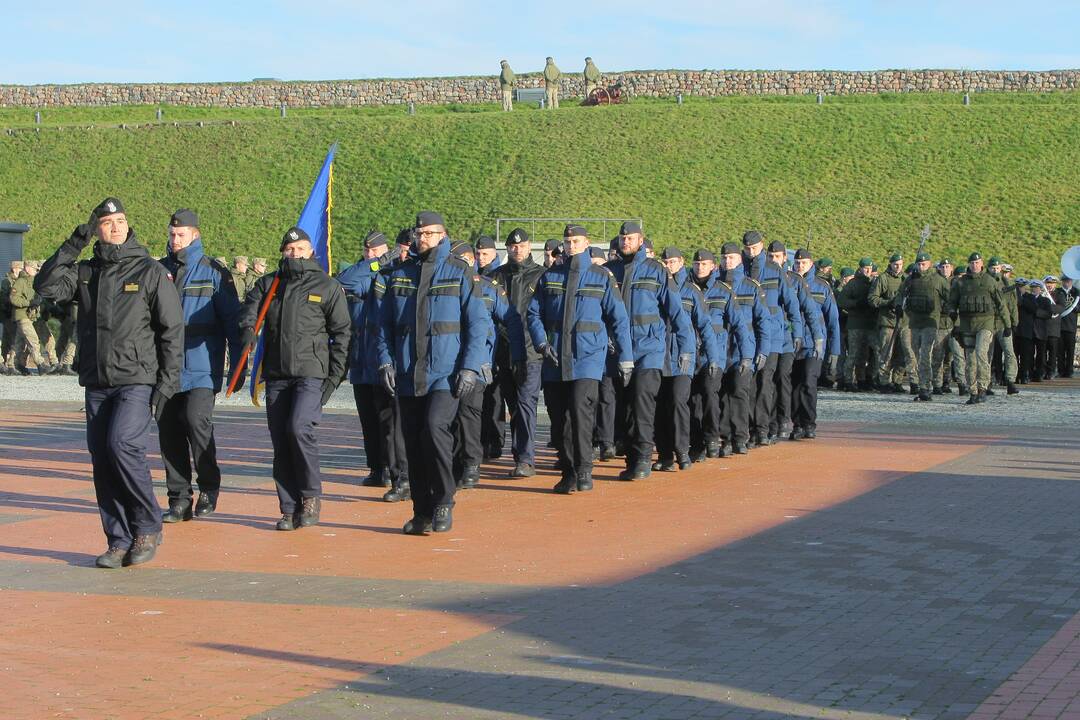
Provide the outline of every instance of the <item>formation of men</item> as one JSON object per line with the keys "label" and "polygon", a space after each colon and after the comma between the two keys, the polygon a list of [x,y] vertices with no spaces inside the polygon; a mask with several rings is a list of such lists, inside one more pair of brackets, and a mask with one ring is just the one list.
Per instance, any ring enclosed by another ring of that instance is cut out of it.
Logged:
{"label": "formation of men", "polygon": [[[42,265],[39,260],[21,261],[11,261],[9,271],[0,282],[0,314],[3,336],[0,351],[0,373],[7,375],[76,375],[72,368],[77,351],[77,337],[74,331],[77,306],[70,302],[59,303],[45,299],[34,290],[34,280]],[[60,331],[54,335],[49,320],[56,320]]]}
{"label": "formation of men", "polygon": [[[548,109],[559,109],[560,82],[562,74],[552,57],[547,57],[541,76],[543,81],[545,93],[544,106]],[[503,111],[511,111],[513,107],[513,91],[517,84],[517,77],[506,59],[500,61],[500,73],[498,77],[502,107]],[[602,75],[590,56],[586,57],[582,77],[584,89],[584,95],[587,99],[593,91],[599,87]]]}
{"label": "formation of men", "polygon": [[[243,386],[247,359],[261,333],[268,427],[274,449],[273,472],[281,514],[276,527],[285,532],[319,523],[322,492],[317,431],[323,407],[345,377],[352,386],[370,472],[362,484],[385,488],[384,501],[413,504],[403,531],[414,536],[450,531],[457,491],[477,486],[482,462],[503,452],[508,407],[512,478],[536,475],[537,407],[542,394],[549,416],[559,478],[552,491],[563,495],[592,490],[594,464],[624,457],[623,482],[769,446],[780,439],[809,440],[816,438],[818,384],[893,392],[907,379],[918,402],[945,392],[954,378],[972,406],[991,394],[992,353],[999,352],[1004,386],[1071,375],[1077,291],[1070,280],[1013,281],[1009,265],[973,253],[963,274],[921,252],[906,270],[898,253],[878,275],[868,257],[832,282],[830,261],[764,238],[756,229],[714,251],[702,248],[688,260],[676,246],[656,254],[638,222],[626,221],[606,251],[594,246],[584,226],[567,224],[560,241],[546,242],[544,264],[533,262],[529,234],[517,227],[505,237],[505,262],[499,258],[494,237],[481,236],[474,245],[453,240],[440,213],[425,211],[392,242],[378,230],[363,238],[363,257],[335,278],[321,268],[305,230],[295,226],[284,233],[277,269],[253,278],[242,256],[231,265],[206,254],[196,213],[182,207],[169,218],[164,257],[156,261],[137,239],[119,199],[107,197],[42,266],[9,279],[5,288],[16,311],[47,304],[75,305],[81,349],[73,365],[86,392],[87,438],[107,550],[96,559],[100,567],[134,566],[154,558],[163,525],[214,514],[222,485],[213,430],[214,400],[232,374],[233,390]],[[169,506],[162,514],[153,493],[146,451],[150,419],[157,421]],[[32,317],[12,314],[21,336]],[[77,259],[95,237],[91,259]]]}

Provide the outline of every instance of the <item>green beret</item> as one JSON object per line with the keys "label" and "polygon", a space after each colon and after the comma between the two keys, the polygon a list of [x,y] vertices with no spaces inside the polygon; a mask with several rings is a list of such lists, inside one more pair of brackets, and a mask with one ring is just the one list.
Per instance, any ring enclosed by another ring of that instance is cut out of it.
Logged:
{"label": "green beret", "polygon": [[991,257],[988,263],[989,266],[995,266],[1003,264],[1003,261],[999,257],[995,256],[991,256]]}
{"label": "green beret", "polygon": [[842,278],[851,276],[855,274],[855,272],[852,268],[848,267],[843,267],[840,271],[840,277]]}
{"label": "green beret", "polygon": [[864,257],[859,260],[859,267],[871,267],[874,265],[873,260],[869,257]]}
{"label": "green beret", "polygon": [[982,260],[982,257],[980,253],[976,251],[971,253],[968,258],[968,262],[974,262],[972,261]]}
{"label": "green beret", "polygon": [[900,253],[893,253],[889,258],[889,263],[901,262],[903,258]]}
{"label": "green beret", "polygon": [[925,252],[919,252],[916,257],[916,262],[922,262],[931,260],[931,256]]}
{"label": "green beret", "polygon": [[833,260],[828,257],[823,257],[818,260],[817,265],[818,268],[831,267],[833,264]]}
{"label": "green beret", "polygon": [[938,266],[950,265],[950,266],[954,265],[950,259],[946,258],[942,258],[938,263]]}

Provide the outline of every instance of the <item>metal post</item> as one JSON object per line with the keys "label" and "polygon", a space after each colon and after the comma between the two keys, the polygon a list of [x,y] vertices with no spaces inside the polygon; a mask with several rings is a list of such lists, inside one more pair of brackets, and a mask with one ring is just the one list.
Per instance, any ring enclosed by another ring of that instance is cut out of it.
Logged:
{"label": "metal post", "polygon": [[540,109],[544,109],[545,107],[545,99],[541,99],[540,102],[539,107]]}
{"label": "metal post", "polygon": [[162,118],[163,113],[161,107],[156,108],[156,120],[160,122]]}
{"label": "metal post", "polygon": [[966,91],[963,96],[963,105],[965,106],[969,106],[970,104],[970,97],[969,95]]}
{"label": "metal post", "polygon": [[41,112],[36,110],[35,115],[35,124],[41,125]]}
{"label": "metal post", "polygon": [[822,93],[818,92],[816,96],[816,101],[819,105],[823,104],[823,100],[824,98]]}
{"label": "metal post", "polygon": [[411,115],[415,115],[415,103],[411,101],[410,101],[408,105],[408,114]]}
{"label": "metal post", "polygon": [[280,106],[280,117],[285,118],[286,116],[286,103],[282,102]]}
{"label": "metal post", "polygon": [[677,102],[678,106],[683,104],[683,97],[682,93],[678,93],[676,97]]}

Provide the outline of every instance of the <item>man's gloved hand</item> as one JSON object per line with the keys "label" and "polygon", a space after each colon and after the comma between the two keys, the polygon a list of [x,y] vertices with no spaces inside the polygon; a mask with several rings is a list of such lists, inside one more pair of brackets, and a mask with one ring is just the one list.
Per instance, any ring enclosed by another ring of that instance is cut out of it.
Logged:
{"label": "man's gloved hand", "polygon": [[92,213],[87,223],[81,224],[74,229],[69,237],[63,244],[77,255],[90,243],[97,224],[96,214]]}
{"label": "man's gloved hand", "polygon": [[160,422],[163,415],[165,405],[168,399],[168,398],[155,387],[152,391],[150,399],[150,408],[155,422]]}
{"label": "man's gloved hand", "polygon": [[794,353],[798,354],[803,349],[804,343],[803,339],[800,337],[794,337],[793,339]]}
{"label": "man's gloved hand", "polygon": [[752,365],[751,367],[752,360],[749,358],[742,358],[739,363],[738,372],[746,374],[752,372]]}
{"label": "man's gloved hand", "polygon": [[714,363],[709,363],[707,367],[707,374],[709,378],[715,378],[722,374],[722,368],[718,364]]}
{"label": "man's gloved hand", "polygon": [[485,364],[481,366],[481,370],[479,374],[479,382],[486,386],[492,384],[494,380],[494,372],[490,364]]}
{"label": "man's gloved hand", "polygon": [[819,338],[814,341],[814,356],[819,360],[824,359],[825,355],[825,343],[824,339]]}
{"label": "man's gloved hand", "polygon": [[833,381],[837,379],[839,356],[834,354],[828,357],[827,366],[827,378]]}
{"label": "man's gloved hand", "polygon": [[557,353],[553,347],[550,344],[546,343],[541,346],[538,349],[544,360],[550,362],[555,368],[559,367],[559,358]]}
{"label": "man's gloved hand", "polygon": [[619,376],[624,387],[628,387],[633,377],[634,365],[634,361],[623,361],[618,364]]}
{"label": "man's gloved hand", "polygon": [[520,387],[526,383],[528,378],[528,363],[524,361],[518,361],[513,364],[512,369],[512,373],[515,384]]}
{"label": "man's gloved hand", "polygon": [[324,407],[336,389],[336,384],[330,379],[328,378],[323,380],[322,387],[322,393],[320,403],[321,407]]}
{"label": "man's gloved hand", "polygon": [[1011,327],[1005,327],[1002,332],[1002,336],[1006,338],[1011,337],[1013,332]]}
{"label": "man's gloved hand", "polygon": [[253,328],[249,327],[245,327],[241,329],[241,343],[243,348],[249,352],[253,352],[254,350],[257,338],[256,334]]}
{"label": "man's gloved hand", "polygon": [[461,398],[473,391],[479,381],[478,373],[466,368],[464,368],[458,371],[452,394],[456,398]]}
{"label": "man's gloved hand", "polygon": [[33,309],[40,308],[43,303],[43,298],[39,295],[35,293],[31,301],[30,300],[29,308]]}
{"label": "man's gloved hand", "polygon": [[684,375],[689,373],[693,364],[693,355],[689,353],[684,353],[679,355],[678,360],[678,367],[679,373]]}
{"label": "man's gloved hand", "polygon": [[767,361],[767,355],[759,353],[756,357],[754,367],[755,371],[759,371],[763,370],[766,365]]}
{"label": "man's gloved hand", "polygon": [[378,371],[380,384],[390,397],[396,396],[396,376],[394,367],[390,364],[386,364],[379,367]]}

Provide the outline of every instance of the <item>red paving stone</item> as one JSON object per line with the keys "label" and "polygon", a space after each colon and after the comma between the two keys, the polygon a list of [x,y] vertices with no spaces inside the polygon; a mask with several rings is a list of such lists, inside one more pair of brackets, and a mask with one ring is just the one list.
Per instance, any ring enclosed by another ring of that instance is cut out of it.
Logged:
{"label": "red paving stone", "polygon": [[368,609],[114,596],[85,596],[54,593],[6,591],[0,594],[0,656],[3,669],[3,718],[169,717],[243,718],[491,631],[515,618],[506,616],[386,609]]}

